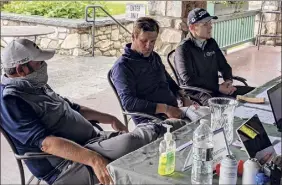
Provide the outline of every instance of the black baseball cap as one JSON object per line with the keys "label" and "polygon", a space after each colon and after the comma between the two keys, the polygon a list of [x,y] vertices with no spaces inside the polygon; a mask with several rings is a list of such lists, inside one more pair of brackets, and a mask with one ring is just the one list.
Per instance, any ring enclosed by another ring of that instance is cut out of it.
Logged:
{"label": "black baseball cap", "polygon": [[189,12],[187,20],[189,26],[189,24],[191,24],[203,22],[207,22],[211,20],[212,19],[218,19],[218,17],[216,16],[212,16],[204,9],[200,8],[196,8],[194,9]]}

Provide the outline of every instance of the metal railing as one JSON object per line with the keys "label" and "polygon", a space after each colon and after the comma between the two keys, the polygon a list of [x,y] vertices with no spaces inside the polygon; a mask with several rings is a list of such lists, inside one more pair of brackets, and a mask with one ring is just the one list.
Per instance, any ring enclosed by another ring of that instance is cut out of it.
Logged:
{"label": "metal railing", "polygon": [[217,42],[219,46],[222,50],[226,50],[231,47],[244,43],[251,41],[254,42],[255,40],[255,34],[254,30],[255,26],[255,16],[259,13],[256,9],[252,11],[248,11],[246,12],[223,16],[218,16],[218,20],[213,21],[213,28],[212,33],[213,37]]}
{"label": "metal railing", "polygon": [[[96,9],[98,8],[100,9],[108,16],[117,24],[127,32],[130,34],[132,33],[117,20],[105,10],[102,6],[98,5],[88,5],[87,7],[86,5],[85,12],[85,18],[86,22],[92,22],[92,55],[94,58],[94,51],[95,47],[94,49],[95,43],[95,29],[96,13]],[[89,19],[88,14],[89,9],[93,9],[93,15],[92,20]]]}

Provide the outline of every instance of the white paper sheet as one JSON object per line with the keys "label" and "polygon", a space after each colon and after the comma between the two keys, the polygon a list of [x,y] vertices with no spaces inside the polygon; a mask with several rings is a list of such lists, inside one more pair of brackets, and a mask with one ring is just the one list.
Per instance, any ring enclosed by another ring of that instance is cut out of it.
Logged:
{"label": "white paper sheet", "polygon": [[[269,136],[269,138],[274,147],[275,151],[276,151],[277,155],[281,155],[281,139],[282,138],[278,137]],[[277,142],[278,141],[280,142]]]}
{"label": "white paper sheet", "polygon": [[176,148],[176,150],[177,152],[182,150],[187,147],[192,146],[193,143],[192,140]]}
{"label": "white paper sheet", "polygon": [[275,140],[281,141],[281,138],[279,137],[269,136],[269,138],[272,144],[273,143],[275,142],[273,141],[277,141]]}
{"label": "white paper sheet", "polygon": [[235,116],[242,118],[248,119],[252,117],[256,114],[257,114],[261,122],[269,124],[274,124],[275,122],[275,120],[272,112],[264,110],[253,108],[241,106],[235,109]]}
{"label": "white paper sheet", "polygon": [[281,140],[280,142],[274,145],[274,148],[277,154],[277,155],[281,155]]}

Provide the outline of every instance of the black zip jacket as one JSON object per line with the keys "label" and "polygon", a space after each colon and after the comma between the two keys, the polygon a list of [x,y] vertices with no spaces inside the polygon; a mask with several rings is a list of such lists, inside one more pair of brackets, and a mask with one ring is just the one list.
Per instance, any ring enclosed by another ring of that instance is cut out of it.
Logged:
{"label": "black zip jacket", "polygon": [[194,86],[204,88],[212,91],[216,93],[219,92],[219,88],[218,71],[222,74],[224,80],[228,79],[232,80],[232,70],[229,64],[228,64],[217,43],[213,38],[208,39],[205,44],[203,48],[197,46],[192,35],[188,34],[187,38],[181,42],[177,48],[176,47],[174,62],[177,74],[181,84],[186,85]]}

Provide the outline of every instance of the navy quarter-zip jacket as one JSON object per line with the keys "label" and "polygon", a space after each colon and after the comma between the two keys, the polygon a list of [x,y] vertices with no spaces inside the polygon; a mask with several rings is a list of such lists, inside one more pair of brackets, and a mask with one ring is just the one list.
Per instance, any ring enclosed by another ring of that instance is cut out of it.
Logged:
{"label": "navy quarter-zip jacket", "polygon": [[[112,72],[112,80],[119,96],[121,100],[123,108],[130,112],[140,112],[150,114],[155,114],[156,108],[157,103],[162,103],[173,106],[177,107],[177,99],[176,97],[179,89],[179,87],[170,76],[166,71],[160,57],[156,52],[152,52],[152,54],[148,57],[144,57],[143,55],[136,52],[131,49],[131,44],[127,44],[125,47],[125,51],[123,55],[118,59],[111,70]],[[136,116],[132,118],[136,124],[141,123],[148,121],[148,119],[141,117],[136,117]]]}

